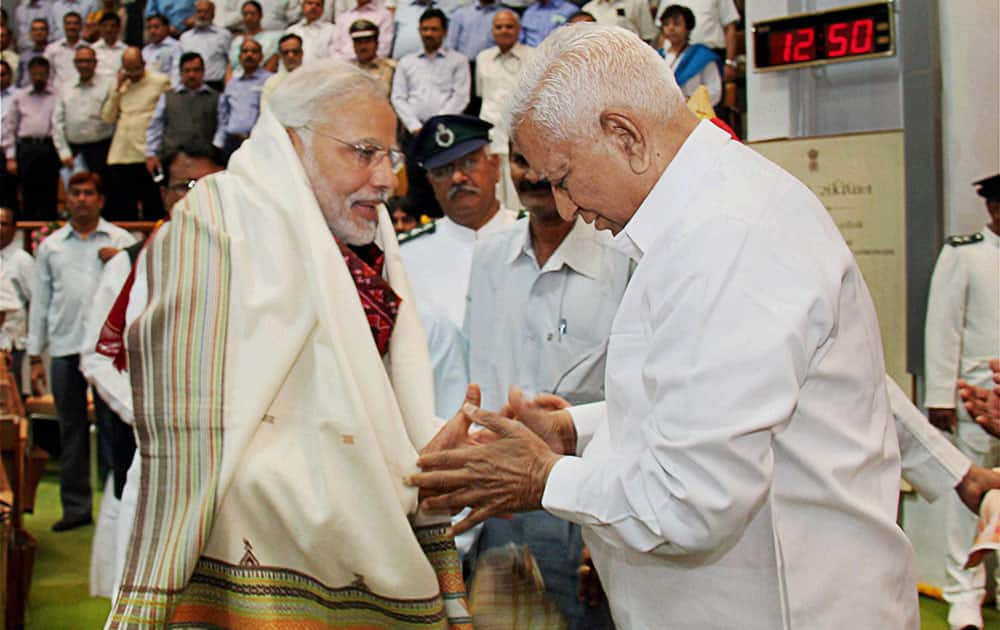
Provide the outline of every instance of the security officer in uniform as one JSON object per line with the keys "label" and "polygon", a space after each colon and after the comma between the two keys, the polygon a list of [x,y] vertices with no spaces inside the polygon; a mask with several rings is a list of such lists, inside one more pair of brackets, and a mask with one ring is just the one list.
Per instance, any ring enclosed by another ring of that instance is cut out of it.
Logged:
{"label": "security officer in uniform", "polygon": [[466,115],[440,115],[427,120],[415,142],[415,157],[424,169],[445,216],[432,223],[400,236],[401,256],[418,304],[441,312],[460,328],[463,323],[473,250],[476,242],[515,222],[517,214],[501,206],[497,196],[497,184],[499,180],[499,162],[497,157],[488,153],[490,123]]}
{"label": "security officer in uniform", "polygon": [[[982,388],[992,384],[988,360],[1000,356],[1000,174],[976,182],[978,194],[985,198],[990,220],[984,229],[972,235],[950,237],[940,253],[931,281],[925,333],[926,404],[931,422],[940,429],[955,433],[955,445],[975,463],[988,468],[1000,465],[1000,441],[987,435],[969,416],[963,406],[956,404],[956,380],[961,379]],[[976,518],[965,509],[957,497],[951,496],[946,513],[947,556],[946,563],[947,579],[943,597],[949,604],[949,625],[953,630],[982,629],[981,603],[985,594],[985,570],[982,566],[969,570],[963,569],[970,541],[974,538]]]}

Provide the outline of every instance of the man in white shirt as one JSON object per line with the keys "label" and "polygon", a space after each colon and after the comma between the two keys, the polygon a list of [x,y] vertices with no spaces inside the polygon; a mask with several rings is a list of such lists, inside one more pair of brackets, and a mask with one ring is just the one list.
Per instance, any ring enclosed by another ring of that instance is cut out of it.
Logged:
{"label": "man in white shirt", "polygon": [[420,236],[404,240],[400,252],[415,298],[421,306],[441,312],[459,327],[463,323],[473,249],[476,242],[515,222],[515,214],[502,206],[496,197],[496,186],[498,178],[498,159],[487,152],[490,124],[473,117],[461,115],[446,115],[430,117],[415,141],[415,157],[427,171],[427,178],[446,216],[436,220],[431,228],[417,228]]}
{"label": "man in white shirt", "polygon": [[115,125],[102,120],[101,109],[112,88],[112,81],[107,77],[98,74],[98,64],[95,51],[86,45],[79,47],[75,53],[76,81],[65,86],[60,94],[53,116],[53,140],[63,167],[72,168],[75,156],[82,155],[87,169],[107,178],[107,158]]}
{"label": "man in white shirt", "polygon": [[[470,277],[465,323],[471,382],[480,385],[482,407],[497,410],[506,403],[509,389],[515,386],[530,394],[553,393],[577,404],[604,400],[604,370],[609,330],[629,278],[630,260],[614,248],[610,237],[577,218],[566,222],[559,216],[549,182],[535,173],[516,150],[510,155],[514,182],[528,217],[475,246]],[[528,545],[541,570],[548,596],[568,620],[568,628],[594,629],[611,626],[607,607],[589,608],[577,598],[577,569],[581,562],[582,540],[579,526],[559,519],[541,510],[486,522],[473,549],[475,554],[510,543]]]}
{"label": "man in white shirt", "polygon": [[121,58],[127,46],[119,39],[121,27],[121,20],[116,12],[107,12],[100,18],[99,27],[100,39],[92,46],[97,56],[97,74],[106,78],[115,78],[121,68]]}
{"label": "man in white shirt", "polygon": [[591,0],[582,6],[582,10],[592,15],[598,23],[613,26],[619,26],[636,34],[646,42],[653,42],[657,34],[657,30],[645,0]]}
{"label": "man in white shirt", "polygon": [[[956,433],[955,441],[960,450],[975,463],[987,467],[1000,466],[1000,441],[984,432],[957,401],[955,382],[960,379],[975,387],[988,387],[991,383],[990,359],[1000,356],[1000,175],[975,182],[981,196],[985,198],[989,220],[985,228],[975,234],[949,237],[939,256],[931,281],[925,330],[926,404],[931,422],[940,429]],[[981,603],[985,595],[985,568],[981,565],[969,570],[963,569],[968,553],[968,543],[975,535],[976,519],[965,512],[960,502],[953,499],[948,502],[945,522],[947,543],[945,600],[949,603],[949,624],[953,629],[982,628]]]}
{"label": "man in white shirt", "polygon": [[0,255],[5,273],[13,286],[20,304],[20,309],[8,313],[0,329],[0,350],[11,352],[12,360],[11,370],[15,377],[19,393],[23,393],[22,384],[22,367],[27,339],[27,310],[30,302],[35,272],[35,262],[33,257],[25,251],[21,243],[15,241],[17,216],[12,209],[0,206]]}
{"label": "man in white shirt", "polygon": [[[632,34],[600,25],[581,24],[551,33],[525,70],[509,115],[512,137],[535,171],[551,180],[561,216],[578,216],[616,234],[615,243],[638,263],[610,332],[604,402],[541,414],[513,405],[525,424],[473,409],[469,415],[500,438],[488,444],[451,450],[447,431],[419,460],[425,471],[410,481],[433,491],[421,501],[427,508],[470,506],[471,516],[455,528],[458,533],[490,515],[539,508],[581,525],[619,628],[918,628],[919,620],[912,548],[896,522],[901,458],[892,422],[878,326],[872,301],[854,259],[825,208],[804,185],[706,121],[700,122],[688,111],[674,77],[657,53]],[[830,584],[855,584],[848,597],[831,596]]]}
{"label": "man in white shirt", "polygon": [[335,26],[323,17],[324,5],[324,0],[304,0],[302,8],[302,19],[288,29],[288,32],[298,35],[302,39],[303,57],[303,64],[307,64],[316,60],[329,57],[331,46],[335,33]]}
{"label": "man in white shirt", "polygon": [[530,58],[534,49],[518,42],[521,30],[519,18],[515,12],[507,9],[500,9],[493,18],[492,32],[497,45],[478,53],[475,62],[475,78],[476,92],[482,100],[479,117],[492,124],[490,151],[500,159],[500,186],[499,199],[511,208],[520,204],[511,179],[511,170],[508,147],[509,143],[506,133],[500,128],[502,113],[517,82],[518,73]]}
{"label": "man in white shirt", "polygon": [[66,37],[48,44],[45,50],[45,57],[49,60],[52,70],[52,75],[50,79],[58,92],[76,79],[77,75],[74,64],[74,55],[78,47],[85,43],[79,38],[82,30],[82,19],[80,15],[74,12],[69,12],[63,18],[63,30]]}

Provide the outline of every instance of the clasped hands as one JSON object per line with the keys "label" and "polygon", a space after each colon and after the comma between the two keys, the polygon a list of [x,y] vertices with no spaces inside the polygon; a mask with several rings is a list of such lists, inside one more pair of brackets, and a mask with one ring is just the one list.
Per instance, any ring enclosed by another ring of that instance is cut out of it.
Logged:
{"label": "clasped hands", "polygon": [[[420,488],[420,507],[424,510],[457,513],[467,506],[471,508],[469,515],[454,526],[454,534],[461,534],[486,519],[510,513],[539,509],[549,473],[561,456],[575,453],[576,433],[570,414],[565,409],[569,404],[558,396],[544,394],[529,402],[520,390],[512,388],[507,405],[495,413],[479,408],[480,394],[478,386],[470,385],[463,406],[421,451],[418,464],[423,471],[409,476],[406,482]],[[476,432],[471,430],[474,423],[484,427]]]}

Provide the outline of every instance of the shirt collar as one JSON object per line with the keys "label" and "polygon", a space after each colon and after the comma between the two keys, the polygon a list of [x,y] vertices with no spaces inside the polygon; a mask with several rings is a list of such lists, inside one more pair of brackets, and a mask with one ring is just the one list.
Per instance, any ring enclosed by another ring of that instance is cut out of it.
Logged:
{"label": "shirt collar", "polygon": [[683,220],[690,201],[705,184],[704,180],[715,170],[719,154],[732,138],[708,120],[702,120],[688,137],[662,174],[657,182],[626,225],[614,239],[615,243],[625,254],[638,261],[654,242]]}
{"label": "shirt collar", "polygon": [[[182,83],[174,87],[173,90],[174,92],[179,93],[190,92],[190,90]],[[201,93],[210,91],[209,85],[203,82],[195,92],[197,93]]]}
{"label": "shirt collar", "polygon": [[421,49],[420,53],[417,55],[420,57],[430,58],[431,57],[443,57],[446,55],[444,54],[445,46],[443,45],[437,49],[433,54],[428,54],[425,49]]}
{"label": "shirt collar", "polygon": [[473,230],[469,228],[462,226],[445,216],[437,220],[437,227],[443,231],[449,232],[457,239],[471,242],[479,240],[496,232],[504,228],[509,223],[512,213],[499,203],[497,213],[485,224],[478,230]]}
{"label": "shirt collar", "polygon": [[[595,241],[598,233],[581,219],[577,218],[574,225],[544,265],[543,271],[556,271],[566,265],[578,273],[592,279],[597,279],[599,273],[598,264],[599,257],[596,248],[600,246]],[[537,262],[530,236],[530,218],[516,222],[516,237],[511,240],[511,245],[507,257],[507,263],[512,264],[522,255],[529,256]]]}
{"label": "shirt collar", "polygon": [[[92,234],[102,233],[107,235],[110,234],[110,223],[100,217],[97,226]],[[71,237],[79,238],[79,235],[68,220],[65,226],[67,229],[63,240],[67,240]]]}
{"label": "shirt collar", "polygon": [[516,41],[513,46],[505,53],[499,49],[499,46],[497,46],[497,52],[493,59],[502,59],[505,55],[509,55],[516,58],[520,58],[520,55],[525,47],[524,45]]}

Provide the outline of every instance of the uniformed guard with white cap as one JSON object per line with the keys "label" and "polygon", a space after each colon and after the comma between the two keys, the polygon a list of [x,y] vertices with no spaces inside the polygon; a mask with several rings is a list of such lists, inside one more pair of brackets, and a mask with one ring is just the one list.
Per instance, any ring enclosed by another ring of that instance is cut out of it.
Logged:
{"label": "uniformed guard with white cap", "polygon": [[[1000,466],[1000,441],[987,435],[969,416],[963,406],[956,404],[956,381],[960,378],[980,388],[992,384],[988,361],[1000,355],[1000,174],[975,182],[978,194],[986,199],[989,221],[984,229],[971,235],[949,237],[941,252],[932,277],[925,330],[926,402],[930,419],[938,428],[955,432],[956,445],[975,463],[987,467]],[[969,541],[974,538],[976,519],[962,505],[957,497],[950,497],[946,515],[947,546],[945,599],[949,602],[949,624],[952,629],[984,628],[980,608],[985,592],[985,570],[982,566],[969,570],[962,569],[967,557]]]}
{"label": "uniformed guard with white cap", "polygon": [[415,156],[421,167],[427,170],[427,177],[445,214],[429,227],[417,228],[416,234],[400,236],[402,258],[417,301],[441,311],[460,327],[463,323],[473,249],[476,241],[493,234],[516,220],[515,213],[503,207],[497,198],[496,189],[499,176],[498,158],[487,152],[491,124],[474,117],[461,115],[440,115],[427,120],[415,142]]}

